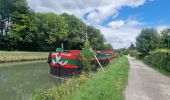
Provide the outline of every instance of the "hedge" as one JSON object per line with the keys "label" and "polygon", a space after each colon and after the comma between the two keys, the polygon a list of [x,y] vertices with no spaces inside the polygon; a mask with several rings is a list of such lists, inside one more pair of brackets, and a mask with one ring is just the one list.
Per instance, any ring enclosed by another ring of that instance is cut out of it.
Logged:
{"label": "hedge", "polygon": [[147,63],[147,64],[153,66],[151,67],[156,67],[160,69],[166,70],[166,71],[170,72],[170,49],[169,51],[167,50],[168,51],[156,50],[158,51],[153,51],[149,53],[149,55],[144,58],[144,62]]}

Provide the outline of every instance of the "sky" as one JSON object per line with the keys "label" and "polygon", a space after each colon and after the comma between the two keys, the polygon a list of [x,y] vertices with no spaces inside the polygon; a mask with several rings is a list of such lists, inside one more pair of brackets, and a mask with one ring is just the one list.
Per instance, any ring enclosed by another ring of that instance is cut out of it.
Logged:
{"label": "sky", "polygon": [[111,43],[114,49],[122,48],[127,47],[132,43],[135,43],[136,38],[143,28],[152,28],[152,27],[158,30],[158,32],[159,32],[166,28],[170,28],[170,0],[27,0],[28,4],[32,10],[33,9],[36,12],[53,12],[57,14],[67,13],[69,14],[73,14],[84,21],[87,25],[90,25],[100,29],[105,38],[107,43]]}

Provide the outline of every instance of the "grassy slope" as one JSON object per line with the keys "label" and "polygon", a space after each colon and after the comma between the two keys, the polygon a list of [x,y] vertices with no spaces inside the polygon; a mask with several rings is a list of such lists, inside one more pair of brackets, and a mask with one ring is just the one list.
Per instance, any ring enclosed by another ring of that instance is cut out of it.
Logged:
{"label": "grassy slope", "polygon": [[126,57],[122,57],[115,62],[110,65],[109,66],[106,70],[105,68],[105,72],[101,72],[97,73],[95,79],[90,81],[87,85],[82,87],[76,91],[73,95],[69,97],[69,100],[124,100],[124,94],[123,92],[127,83],[128,75],[129,64],[127,59]]}
{"label": "grassy slope", "polygon": [[6,62],[17,61],[30,60],[34,60],[47,59],[48,53],[46,52],[29,52],[15,51],[11,52],[7,51],[0,51],[0,62]]}
{"label": "grassy slope", "polygon": [[34,94],[36,90],[36,89],[47,88],[51,87],[51,86],[56,84],[56,81],[50,76],[49,71],[49,67],[47,63],[45,62],[37,62],[33,61],[35,62],[20,63],[0,64],[0,100],[27,100],[33,96]]}

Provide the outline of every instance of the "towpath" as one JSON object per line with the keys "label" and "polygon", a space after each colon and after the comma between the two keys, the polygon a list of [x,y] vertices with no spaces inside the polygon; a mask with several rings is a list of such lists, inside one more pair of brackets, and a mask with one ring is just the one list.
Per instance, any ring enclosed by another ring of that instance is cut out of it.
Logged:
{"label": "towpath", "polygon": [[129,76],[128,80],[128,84],[125,90],[125,96],[126,100],[170,100],[170,78],[161,74],[158,72],[150,68],[146,65],[139,61],[131,57],[128,57],[128,58],[130,65]]}

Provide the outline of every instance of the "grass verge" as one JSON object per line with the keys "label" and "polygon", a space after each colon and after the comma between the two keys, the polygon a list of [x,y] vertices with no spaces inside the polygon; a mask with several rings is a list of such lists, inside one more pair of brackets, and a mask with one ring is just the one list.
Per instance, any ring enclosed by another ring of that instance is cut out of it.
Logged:
{"label": "grass verge", "polygon": [[36,61],[32,61],[18,62],[12,62],[4,63],[0,63],[0,68],[3,67],[14,67],[19,65],[24,66],[26,63],[26,65],[31,64],[42,63],[46,63],[48,61],[46,60],[34,60]]}
{"label": "grass verge", "polygon": [[35,100],[124,100],[124,92],[123,92],[127,83],[128,75],[129,65],[128,61],[126,57],[122,57],[112,62],[109,66],[105,68],[105,72],[104,72],[101,70],[96,73],[92,73],[88,75],[83,74],[78,78],[76,78],[70,79],[58,87],[54,87],[50,89],[47,91],[42,91],[44,90],[39,91],[37,95],[32,99]]}
{"label": "grass verge", "polygon": [[11,52],[13,51],[0,51],[0,63],[13,62],[18,62],[27,61],[42,60],[47,60],[48,54],[47,52],[29,52],[15,51]]}
{"label": "grass verge", "polygon": [[128,72],[129,66],[128,61],[126,57],[123,57],[121,58],[109,65],[105,72],[101,72],[97,73],[95,79],[90,81],[87,85],[81,88],[73,94],[70,98],[73,100],[124,100],[124,94],[123,92],[125,87],[127,83],[128,76]]}

